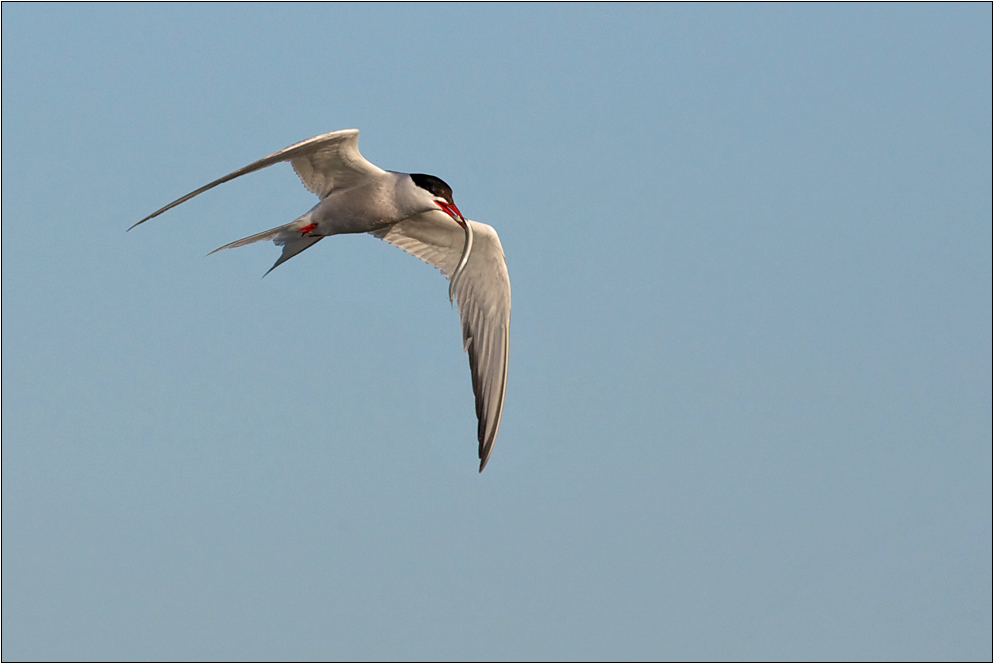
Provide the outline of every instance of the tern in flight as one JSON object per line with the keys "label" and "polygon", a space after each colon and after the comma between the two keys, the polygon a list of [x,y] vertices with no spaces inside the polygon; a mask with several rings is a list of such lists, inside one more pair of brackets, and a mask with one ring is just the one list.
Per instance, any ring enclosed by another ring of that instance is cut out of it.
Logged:
{"label": "tern in flight", "polygon": [[451,188],[440,178],[424,174],[409,174],[383,170],[363,158],[358,149],[358,129],[345,129],[312,137],[287,147],[220,178],[176,200],[135,223],[131,229],[220,184],[281,162],[289,161],[305,188],[321,198],[315,206],[292,222],[227,244],[215,252],[269,239],[282,248],[282,254],[269,271],[328,236],[345,233],[369,233],[396,246],[439,269],[449,281],[449,300],[455,299],[459,308],[464,348],[468,352],[478,423],[480,471],[485,467],[492,450],[502,415],[507,376],[510,306],[510,286],[503,252],[497,233],[491,226],[464,218],[453,201]]}

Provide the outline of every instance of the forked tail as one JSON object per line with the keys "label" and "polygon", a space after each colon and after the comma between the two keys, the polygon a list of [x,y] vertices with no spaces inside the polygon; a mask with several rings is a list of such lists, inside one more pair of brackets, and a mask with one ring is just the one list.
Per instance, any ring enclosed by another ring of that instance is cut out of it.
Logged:
{"label": "forked tail", "polygon": [[227,244],[212,251],[208,255],[227,249],[240,247],[260,241],[271,240],[276,244],[283,247],[282,254],[270,269],[263,276],[267,274],[286,261],[320,241],[325,236],[310,234],[317,226],[302,217],[287,224],[243,238]]}

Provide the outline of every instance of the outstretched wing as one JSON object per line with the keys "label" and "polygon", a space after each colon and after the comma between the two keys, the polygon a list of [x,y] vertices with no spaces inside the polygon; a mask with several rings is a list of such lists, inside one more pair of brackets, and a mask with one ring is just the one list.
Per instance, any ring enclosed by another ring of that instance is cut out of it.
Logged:
{"label": "outstretched wing", "polygon": [[[510,306],[510,285],[503,252],[497,233],[491,226],[473,221],[467,222],[473,224],[474,244],[469,260],[457,283],[455,294],[461,319],[464,348],[468,352],[478,420],[480,471],[485,467],[497,435],[503,408],[507,377]],[[461,256],[465,235],[463,229],[443,212],[429,212],[372,233],[436,267],[449,279]]]}
{"label": "outstretched wing", "polygon": [[289,146],[218,179],[170,203],[134,224],[130,229],[214,187],[246,174],[251,173],[281,162],[289,161],[300,178],[305,188],[323,198],[336,189],[346,188],[370,177],[382,175],[386,172],[364,159],[359,152],[357,145],[359,131],[355,129],[345,129],[313,137]]}

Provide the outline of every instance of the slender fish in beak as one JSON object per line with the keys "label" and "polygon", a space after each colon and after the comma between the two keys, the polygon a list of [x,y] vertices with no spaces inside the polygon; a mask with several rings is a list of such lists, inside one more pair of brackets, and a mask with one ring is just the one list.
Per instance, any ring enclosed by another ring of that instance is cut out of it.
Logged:
{"label": "slender fish in beak", "polygon": [[458,224],[464,228],[465,236],[464,247],[459,261],[450,279],[449,292],[450,304],[453,301],[457,279],[459,278],[468,262],[473,243],[473,231],[471,225],[460,212],[455,204],[449,201],[443,200],[437,200],[434,202]]}
{"label": "slender fish in beak", "polygon": [[472,225],[464,218],[460,215],[461,224],[465,231],[465,239],[463,251],[459,262],[450,280],[449,293],[450,304],[452,303],[457,280],[461,275],[468,261],[473,244],[473,234]]}

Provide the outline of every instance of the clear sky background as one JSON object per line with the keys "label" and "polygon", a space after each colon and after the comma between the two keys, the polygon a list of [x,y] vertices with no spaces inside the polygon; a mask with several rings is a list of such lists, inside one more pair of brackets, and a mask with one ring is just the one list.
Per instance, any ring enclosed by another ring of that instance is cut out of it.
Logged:
{"label": "clear sky background", "polygon": [[[2,11],[3,659],[988,659],[992,657],[992,206],[991,5],[675,6],[482,5],[4,5]],[[270,243],[203,257],[225,242],[292,220],[315,202],[285,164],[227,184],[127,234],[128,225],[183,193],[299,139],[358,126],[362,153],[379,167],[442,176],[464,213],[499,230],[512,282],[511,364],[504,417],[490,465],[478,475],[471,377],[443,277],[420,261],[369,236],[332,237],[260,279],[279,253]]]}

